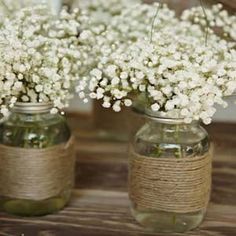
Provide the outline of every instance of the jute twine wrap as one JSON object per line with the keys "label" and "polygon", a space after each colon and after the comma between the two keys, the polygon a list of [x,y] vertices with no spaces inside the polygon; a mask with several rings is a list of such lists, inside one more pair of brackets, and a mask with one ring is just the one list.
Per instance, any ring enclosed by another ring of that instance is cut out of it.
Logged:
{"label": "jute twine wrap", "polygon": [[72,187],[73,182],[75,158],[73,147],[73,138],[68,141],[70,142],[43,149],[34,149],[18,148],[0,145],[0,196],[4,197],[31,200],[44,200],[58,195],[68,186]]}
{"label": "jute twine wrap", "polygon": [[212,148],[206,155],[190,158],[153,158],[140,155],[131,150],[130,170],[129,181],[129,192],[130,198],[138,207],[153,210],[180,213],[187,213],[199,211],[207,207],[210,198],[211,186],[212,154]]}

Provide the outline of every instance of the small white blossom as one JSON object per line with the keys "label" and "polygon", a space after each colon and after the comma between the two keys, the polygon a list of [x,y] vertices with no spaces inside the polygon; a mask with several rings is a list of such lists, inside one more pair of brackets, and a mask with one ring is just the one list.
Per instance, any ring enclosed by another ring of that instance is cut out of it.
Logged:
{"label": "small white blossom", "polygon": [[124,104],[127,108],[128,107],[132,106],[132,100],[130,99],[126,99],[124,100]]}
{"label": "small white blossom", "polygon": [[56,108],[52,108],[51,110],[51,114],[55,114],[58,113],[58,109]]}
{"label": "small white blossom", "polygon": [[107,101],[106,101],[101,105],[105,108],[110,108],[111,107],[111,103]]}
{"label": "small white blossom", "polygon": [[120,101],[116,101],[118,102],[115,102],[113,106],[113,110],[116,112],[120,112],[121,110]]}
{"label": "small white blossom", "polygon": [[156,104],[151,105],[151,109],[154,111],[159,111],[160,108],[159,104],[155,103]]}

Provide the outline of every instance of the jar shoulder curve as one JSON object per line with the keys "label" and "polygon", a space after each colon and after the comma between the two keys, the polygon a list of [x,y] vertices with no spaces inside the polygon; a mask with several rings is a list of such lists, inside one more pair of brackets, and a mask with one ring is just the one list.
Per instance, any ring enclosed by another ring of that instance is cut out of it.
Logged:
{"label": "jar shoulder curve", "polygon": [[210,147],[210,140],[207,131],[199,124],[189,124],[173,125],[163,124],[150,122],[143,125],[139,130],[133,139],[132,144],[134,151],[138,153],[146,156],[159,157],[167,157],[171,156],[176,157],[182,157],[202,155],[209,151]]}
{"label": "jar shoulder curve", "polygon": [[19,147],[30,148],[44,148],[59,144],[68,141],[71,135],[71,132],[65,118],[59,114],[52,114],[48,113],[42,114],[29,114],[11,113],[11,115],[1,124],[0,129],[0,143],[6,145]]}
{"label": "jar shoulder curve", "polygon": [[209,139],[209,137],[208,133],[204,127],[200,125],[167,125],[165,124],[153,125],[149,123],[146,123],[139,129],[134,137],[134,141],[137,139],[142,139],[146,141],[155,142],[187,142],[189,143],[194,142],[192,143],[200,142],[201,140],[206,138]]}

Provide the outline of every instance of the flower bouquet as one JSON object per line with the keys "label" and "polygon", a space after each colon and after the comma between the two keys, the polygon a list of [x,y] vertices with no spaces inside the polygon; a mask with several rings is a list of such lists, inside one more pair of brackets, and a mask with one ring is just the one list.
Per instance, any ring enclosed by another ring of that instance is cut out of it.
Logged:
{"label": "flower bouquet", "polygon": [[[132,94],[145,94],[150,109],[155,112],[160,111],[163,115],[178,118],[184,118],[186,122],[202,119],[204,123],[209,124],[215,111],[214,104],[227,105],[223,98],[231,95],[235,90],[235,41],[229,42],[217,35],[213,30],[209,29],[206,39],[206,29],[200,24],[196,24],[191,16],[193,10],[186,10],[180,19],[175,16],[174,12],[168,9],[166,5],[148,5],[142,4],[125,10],[122,16],[113,19],[107,30],[97,38],[95,49],[99,61],[91,71],[89,76],[83,78],[79,83],[77,90],[82,98],[87,95],[94,99],[103,100],[103,105],[108,108],[112,106],[114,110],[120,112],[121,105],[132,106]],[[236,19],[229,16],[231,25],[235,26]],[[211,13],[216,9],[221,9],[220,5],[212,6]],[[233,27],[232,31],[224,33],[233,38]],[[155,14],[154,7],[158,10],[154,23],[152,21]],[[147,20],[143,20],[140,16],[145,15]],[[84,93],[88,86],[90,93]]]}
{"label": "flower bouquet", "polygon": [[75,161],[73,151],[73,140],[65,118],[59,114],[60,110],[68,106],[68,102],[73,96],[73,88],[80,77],[81,67],[87,63],[88,52],[90,51],[90,41],[88,37],[92,34],[84,25],[87,20],[87,16],[77,9],[70,13],[63,9],[58,16],[53,16],[46,6],[41,5],[34,7],[24,8],[3,22],[0,32],[0,53],[1,57],[0,68],[0,112],[5,118],[0,128],[0,208],[10,213],[27,216],[48,214],[62,209],[68,202],[73,184],[73,177]]}

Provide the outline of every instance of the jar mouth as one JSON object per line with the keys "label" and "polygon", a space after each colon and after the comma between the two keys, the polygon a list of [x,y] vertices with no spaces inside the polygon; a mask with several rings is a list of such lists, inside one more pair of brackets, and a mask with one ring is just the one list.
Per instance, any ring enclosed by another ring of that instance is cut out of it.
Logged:
{"label": "jar mouth", "polygon": [[149,119],[156,121],[160,123],[166,124],[181,125],[179,124],[186,125],[197,124],[200,122],[198,121],[193,121],[190,123],[186,123],[184,118],[182,117],[178,118],[174,118],[169,116],[166,116],[165,113],[160,111],[156,112],[152,111],[151,109],[145,108],[138,110],[140,109],[133,108],[133,111],[138,114]]}
{"label": "jar mouth", "polygon": [[36,114],[50,112],[50,111],[53,107],[53,103],[49,102],[50,103],[33,103],[21,102],[17,102],[12,109],[15,112],[27,114]]}

